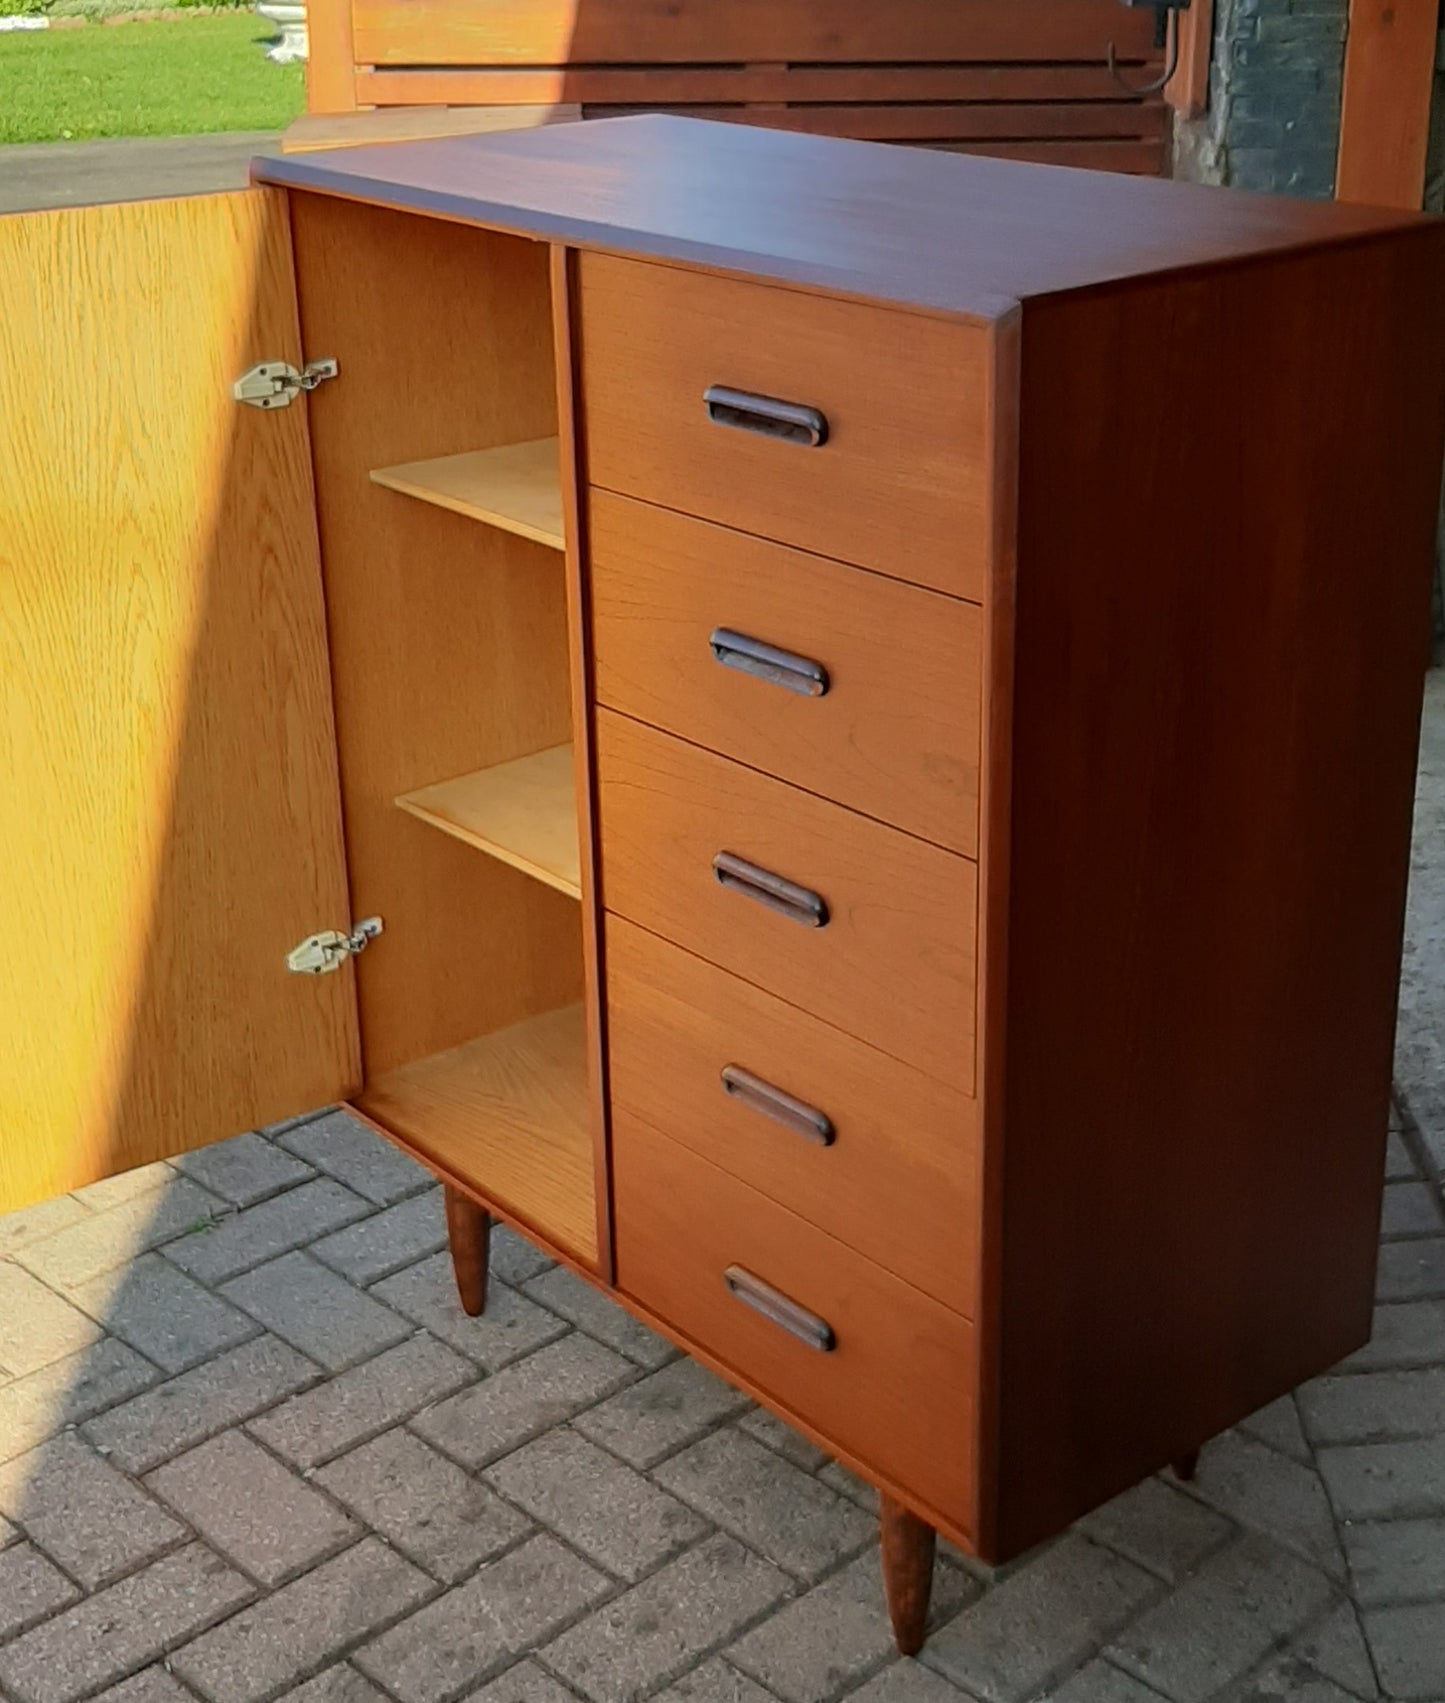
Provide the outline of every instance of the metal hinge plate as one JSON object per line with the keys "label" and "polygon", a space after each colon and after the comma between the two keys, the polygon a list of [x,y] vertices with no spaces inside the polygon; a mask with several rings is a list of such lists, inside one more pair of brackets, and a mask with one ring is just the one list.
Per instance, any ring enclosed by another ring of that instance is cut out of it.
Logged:
{"label": "metal hinge plate", "polygon": [[372,917],[360,921],[348,935],[335,930],[322,931],[305,939],[287,954],[286,965],[291,973],[305,975],[328,974],[340,969],[348,959],[360,954],[370,942],[383,932],[382,918]]}
{"label": "metal hinge plate", "polygon": [[300,394],[314,390],[323,382],[338,375],[338,361],[327,358],[309,362],[300,370],[283,361],[263,362],[251,368],[233,383],[233,396],[238,401],[263,410],[286,408]]}

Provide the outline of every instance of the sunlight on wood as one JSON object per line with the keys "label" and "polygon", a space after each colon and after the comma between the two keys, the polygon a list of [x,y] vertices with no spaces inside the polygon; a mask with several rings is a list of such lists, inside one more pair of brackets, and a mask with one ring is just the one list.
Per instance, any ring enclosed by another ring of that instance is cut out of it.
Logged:
{"label": "sunlight on wood", "polygon": [[[286,1000],[283,935],[298,939],[345,899],[337,823],[307,821],[306,801],[335,789],[329,697],[313,534],[304,421],[237,407],[229,383],[261,355],[290,355],[298,334],[281,198],[255,192],[17,216],[0,225],[0,409],[8,423],[0,458],[0,748],[8,793],[0,824],[5,960],[0,996],[0,1212],[274,1116],[272,1092],[328,1099],[344,1086],[356,1045],[336,993]],[[286,1036],[277,1052],[257,1034],[259,993],[272,980],[283,995],[268,1002]],[[231,512],[239,490],[250,503],[249,533]]]}

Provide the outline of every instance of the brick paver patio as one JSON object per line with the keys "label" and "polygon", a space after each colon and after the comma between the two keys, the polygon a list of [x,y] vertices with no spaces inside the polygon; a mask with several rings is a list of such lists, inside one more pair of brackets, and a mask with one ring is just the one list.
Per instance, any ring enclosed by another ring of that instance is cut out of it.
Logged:
{"label": "brick paver patio", "polygon": [[1392,1119],[1375,1338],[1365,1351],[1205,1448],[1196,1484],[1151,1479],[994,1580],[946,1549],[937,1566],[935,1630],[918,1663],[894,1656],[882,1603],[870,1493],[850,1475],[507,1231],[496,1233],[489,1312],[468,1321],[454,1299],[438,1189],[411,1163],[336,1111],[115,1179],[0,1222],[0,1697],[11,1703],[474,1703],[1027,1703],[1340,1703],[1380,1697],[1445,1703],[1445,1118],[1445,673],[1430,680],[1397,1066],[1413,1112]]}
{"label": "brick paver patio", "polygon": [[454,1300],[439,1193],[424,1173],[338,1111],[133,1173],[0,1222],[0,1691],[12,1703],[259,1703],[289,1695],[304,1703],[619,1703],[656,1695],[667,1703],[1024,1703],[1204,1703],[1209,1700],[1445,1699],[1445,1218],[1417,1131],[1392,1132],[1376,1338],[1369,1350],[1208,1446],[1195,1485],[1152,1479],[994,1580],[951,1551],[939,1559],[934,1633],[919,1663],[894,1657],[882,1604],[870,1493],[850,1475],[510,1233],[497,1234],[488,1314],[468,1321]]}

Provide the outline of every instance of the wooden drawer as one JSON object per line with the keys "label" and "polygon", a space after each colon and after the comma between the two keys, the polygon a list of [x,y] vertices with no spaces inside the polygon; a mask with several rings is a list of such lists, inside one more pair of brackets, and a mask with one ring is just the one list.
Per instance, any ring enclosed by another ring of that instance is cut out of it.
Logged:
{"label": "wooden drawer", "polygon": [[976,1316],[979,1240],[977,1102],[617,916],[606,922],[607,1021],[612,1104],[638,1116],[970,1319]]}
{"label": "wooden drawer", "polygon": [[[977,851],[981,688],[981,613],[975,605],[596,489],[590,497],[590,583],[597,700],[964,854]],[[777,670],[774,648],[815,666]],[[769,647],[759,658],[745,645],[748,638]]]}
{"label": "wooden drawer", "polygon": [[[618,1286],[737,1374],[738,1378],[882,1476],[912,1492],[965,1531],[974,1530],[975,1331],[968,1321],[627,1112],[613,1121]],[[758,1282],[827,1329],[833,1344],[827,1351],[793,1332],[815,1328],[786,1311],[783,1324],[756,1310],[742,1295],[768,1306]]]}
{"label": "wooden drawer", "polygon": [[[601,707],[596,713],[603,903],[611,909],[966,1093],[974,1084],[976,867],[972,862]],[[741,872],[719,875],[718,858],[745,860],[759,875],[786,883],[786,914],[762,901],[756,883],[743,891]]]}
{"label": "wooden drawer", "polygon": [[[589,482],[975,600],[981,600],[989,559],[991,528],[986,445],[988,332],[962,323],[628,259],[584,252],[579,257],[582,398]],[[814,447],[712,422],[704,394],[718,386],[813,409],[826,420],[826,440]]]}

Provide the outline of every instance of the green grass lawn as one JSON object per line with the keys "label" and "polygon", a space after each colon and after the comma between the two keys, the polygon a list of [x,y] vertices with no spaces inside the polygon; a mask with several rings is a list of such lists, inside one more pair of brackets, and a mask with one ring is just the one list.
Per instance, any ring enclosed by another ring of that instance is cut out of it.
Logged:
{"label": "green grass lawn", "polygon": [[123,136],[175,136],[225,131],[281,129],[304,110],[304,72],[301,66],[277,66],[267,59],[260,44],[269,38],[268,26],[251,12],[209,14],[172,21],[95,24],[37,32],[0,33],[0,144]]}

